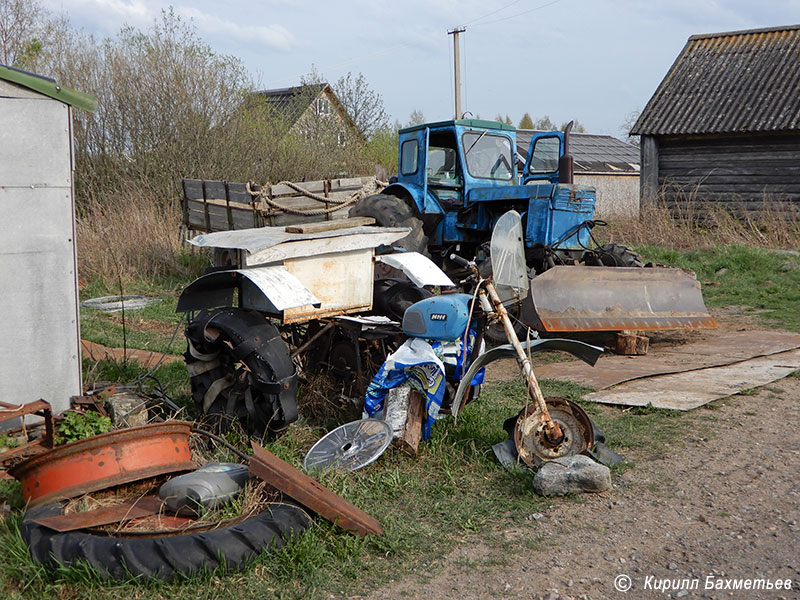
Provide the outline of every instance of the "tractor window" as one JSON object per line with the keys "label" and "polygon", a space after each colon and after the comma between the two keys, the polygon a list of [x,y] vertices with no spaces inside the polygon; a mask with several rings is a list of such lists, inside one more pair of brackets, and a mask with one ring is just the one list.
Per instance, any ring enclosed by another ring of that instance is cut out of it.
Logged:
{"label": "tractor window", "polygon": [[418,167],[418,143],[416,139],[404,141],[401,147],[401,166],[400,170],[402,175],[410,175],[416,172]]}
{"label": "tractor window", "polygon": [[558,165],[560,150],[560,140],[556,137],[545,137],[537,140],[534,146],[529,169],[529,173],[553,173],[558,169]]}
{"label": "tractor window", "polygon": [[513,166],[510,140],[506,136],[489,134],[485,131],[481,133],[468,132],[463,135],[463,144],[468,171],[472,177],[496,180],[507,181],[513,178]]}
{"label": "tractor window", "polygon": [[457,155],[454,148],[440,147],[430,146],[428,151],[427,168],[427,174],[429,180],[447,183],[455,183],[458,178],[457,169]]}

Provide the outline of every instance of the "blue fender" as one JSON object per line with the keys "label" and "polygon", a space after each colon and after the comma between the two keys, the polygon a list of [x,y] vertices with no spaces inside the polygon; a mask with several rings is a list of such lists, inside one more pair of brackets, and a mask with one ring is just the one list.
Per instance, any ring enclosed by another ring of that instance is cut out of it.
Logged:
{"label": "blue fender", "polygon": [[[545,351],[556,350],[570,353],[593,367],[600,356],[604,352],[602,348],[574,340],[555,338],[534,340],[530,342],[522,342],[523,349],[533,354]],[[511,344],[506,344],[492,349],[482,354],[471,364],[466,373],[462,378],[451,404],[453,418],[457,417],[463,398],[475,374],[482,368],[494,361],[503,358],[517,358],[517,352]]]}

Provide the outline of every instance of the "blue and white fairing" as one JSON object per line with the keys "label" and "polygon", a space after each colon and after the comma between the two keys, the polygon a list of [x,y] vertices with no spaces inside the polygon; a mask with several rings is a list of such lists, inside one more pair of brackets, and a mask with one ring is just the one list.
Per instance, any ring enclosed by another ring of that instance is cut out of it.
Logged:
{"label": "blue and white fairing", "polygon": [[462,338],[468,325],[472,295],[459,293],[431,297],[415,303],[405,311],[402,323],[402,328],[405,334],[411,337],[443,342],[447,342]]}

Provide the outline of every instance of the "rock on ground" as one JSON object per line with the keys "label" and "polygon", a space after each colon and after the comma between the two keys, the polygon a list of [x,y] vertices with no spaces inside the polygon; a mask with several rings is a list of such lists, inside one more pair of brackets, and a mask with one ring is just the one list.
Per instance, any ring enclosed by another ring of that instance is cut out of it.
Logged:
{"label": "rock on ground", "polygon": [[533,489],[538,495],[549,496],[564,495],[574,493],[607,491],[611,489],[611,476],[609,468],[594,461],[589,457],[581,455],[563,457],[544,463],[533,478]]}

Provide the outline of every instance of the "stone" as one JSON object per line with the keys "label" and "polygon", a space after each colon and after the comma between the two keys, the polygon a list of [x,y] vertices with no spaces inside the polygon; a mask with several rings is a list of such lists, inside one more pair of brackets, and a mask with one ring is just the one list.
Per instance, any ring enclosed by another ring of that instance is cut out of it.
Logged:
{"label": "stone", "polygon": [[116,393],[105,399],[106,407],[113,424],[117,427],[134,427],[146,425],[148,421],[148,413],[146,403],[147,399],[132,392],[125,391]]}
{"label": "stone", "polygon": [[533,489],[537,494],[545,496],[552,496],[586,492],[603,492],[611,489],[611,477],[609,468],[593,461],[590,457],[580,455],[561,457],[544,463],[533,478]]}

